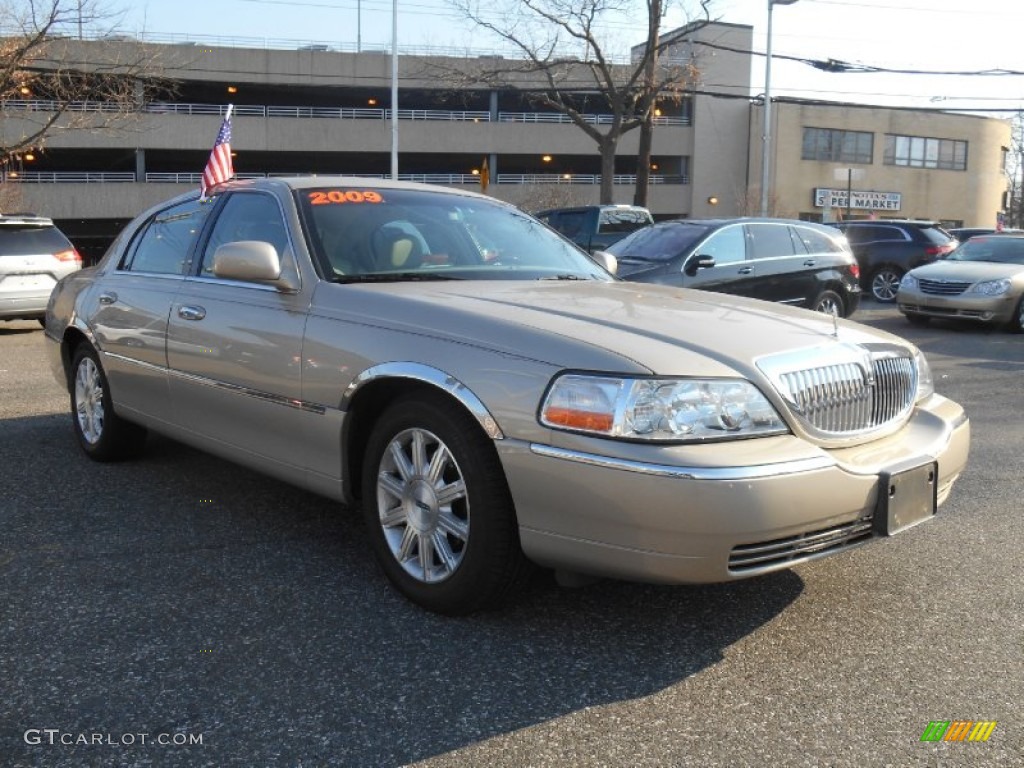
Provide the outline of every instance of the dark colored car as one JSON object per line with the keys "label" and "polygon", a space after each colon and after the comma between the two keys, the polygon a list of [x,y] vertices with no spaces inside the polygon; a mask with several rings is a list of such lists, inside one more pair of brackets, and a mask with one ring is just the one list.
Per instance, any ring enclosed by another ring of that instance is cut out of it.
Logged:
{"label": "dark colored car", "polygon": [[694,288],[746,296],[808,308],[843,317],[850,316],[858,306],[860,297],[859,268],[843,236],[834,229],[813,223],[784,219],[743,218],[739,219],[687,219],[664,221],[635,232],[607,249],[618,261],[617,274],[626,280]]}
{"label": "dark colored car", "polygon": [[971,238],[978,235],[1007,234],[1023,234],[1024,230],[1015,229],[979,228],[952,228],[947,230],[949,234],[962,243]]}
{"label": "dark colored car", "polygon": [[598,205],[569,208],[552,209],[536,212],[535,216],[588,252],[607,249],[611,245],[636,230],[651,224],[654,220],[649,210],[643,207],[628,205]]}
{"label": "dark colored car", "polygon": [[895,301],[900,282],[904,274],[911,269],[944,257],[953,251],[958,244],[957,240],[936,222],[904,220],[858,220],[832,224],[845,234],[860,265],[862,285],[877,301],[888,303]]}
{"label": "dark colored car", "polygon": [[59,279],[82,267],[82,258],[66,236],[56,227],[51,219],[30,214],[0,215],[0,320],[29,319],[43,319],[51,291]]}

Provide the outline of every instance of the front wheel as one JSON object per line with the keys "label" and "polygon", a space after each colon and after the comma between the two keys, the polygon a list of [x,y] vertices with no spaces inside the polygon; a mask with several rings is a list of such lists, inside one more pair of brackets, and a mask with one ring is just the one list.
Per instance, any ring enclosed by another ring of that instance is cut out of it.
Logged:
{"label": "front wheel", "polygon": [[837,292],[830,290],[823,290],[816,299],[812,307],[813,310],[832,316],[841,318],[845,316],[845,305],[843,299]]}
{"label": "front wheel", "polygon": [[887,303],[895,302],[901,280],[904,272],[896,267],[881,267],[873,273],[871,281],[871,292],[876,301]]}
{"label": "front wheel", "polygon": [[140,451],[146,435],[145,429],[119,418],[114,411],[110,388],[96,352],[89,344],[83,343],[76,349],[72,361],[72,374],[70,390],[70,401],[74,432],[83,451],[91,458],[98,461],[112,461],[128,457]]}
{"label": "front wheel", "polygon": [[530,569],[520,547],[514,506],[496,450],[474,419],[458,405],[442,396],[420,394],[398,401],[383,413],[368,440],[362,487],[364,517],[373,550],[385,574],[406,597],[428,610],[450,615],[460,615],[497,605],[513,593]]}
{"label": "front wheel", "polygon": [[1009,324],[1009,331],[1016,333],[1024,333],[1024,296],[1022,296],[1013,315]]}

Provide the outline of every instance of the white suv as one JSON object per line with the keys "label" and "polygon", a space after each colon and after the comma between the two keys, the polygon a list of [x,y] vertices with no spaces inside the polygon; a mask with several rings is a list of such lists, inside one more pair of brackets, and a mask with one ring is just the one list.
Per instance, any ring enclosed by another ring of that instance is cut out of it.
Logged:
{"label": "white suv", "polygon": [[82,257],[64,234],[56,227],[51,219],[32,215],[0,215],[0,320],[25,319],[43,320],[51,290],[59,279],[82,267]]}

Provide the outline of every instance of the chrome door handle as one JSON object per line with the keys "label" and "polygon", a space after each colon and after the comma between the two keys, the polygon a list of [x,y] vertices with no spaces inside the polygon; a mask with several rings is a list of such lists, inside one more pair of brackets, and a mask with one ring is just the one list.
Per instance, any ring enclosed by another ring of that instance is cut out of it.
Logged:
{"label": "chrome door handle", "polygon": [[184,305],[179,307],[177,313],[182,319],[196,321],[204,319],[206,315],[206,311],[204,308],[197,306],[186,306]]}
{"label": "chrome door handle", "polygon": [[745,275],[752,274],[755,270],[751,267],[745,267],[738,270],[738,274]]}
{"label": "chrome door handle", "polygon": [[116,293],[112,292],[106,292],[98,295],[98,302],[103,305],[110,305],[116,302],[118,297]]}
{"label": "chrome door handle", "polygon": [[815,265],[816,261],[813,259],[808,259],[803,262],[803,266],[811,267]]}

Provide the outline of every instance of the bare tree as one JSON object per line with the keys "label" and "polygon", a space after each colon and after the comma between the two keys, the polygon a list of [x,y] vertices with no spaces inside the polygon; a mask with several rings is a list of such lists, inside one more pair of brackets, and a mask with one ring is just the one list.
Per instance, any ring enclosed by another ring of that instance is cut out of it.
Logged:
{"label": "bare tree", "polygon": [[[482,10],[478,0],[448,0],[457,11],[516,51],[522,58],[509,59],[495,58],[469,60],[458,68],[449,65],[443,75],[456,79],[459,86],[478,85],[518,92],[536,106],[561,113],[596,143],[601,157],[601,203],[612,203],[616,149],[623,135],[644,125],[638,162],[637,195],[646,202],[655,107],[659,99],[679,99],[694,82],[696,73],[689,63],[659,59],[659,55],[677,41],[659,36],[666,0],[645,0],[646,32],[643,45],[636,48],[630,64],[619,64],[607,49],[600,31],[605,16],[632,8],[635,0],[497,0]],[[596,104],[610,116],[609,122],[600,124],[589,118],[585,108]],[[712,0],[699,0],[704,16],[701,24],[709,22],[707,7]]]}
{"label": "bare tree", "polygon": [[150,47],[112,35],[98,43],[83,43],[74,36],[81,37],[83,28],[93,29],[114,17],[92,0],[0,0],[0,160],[6,162],[45,145],[48,138],[60,132],[79,130],[99,131],[116,130],[138,114],[138,107],[153,91],[166,91],[167,84],[160,79],[158,62]]}

